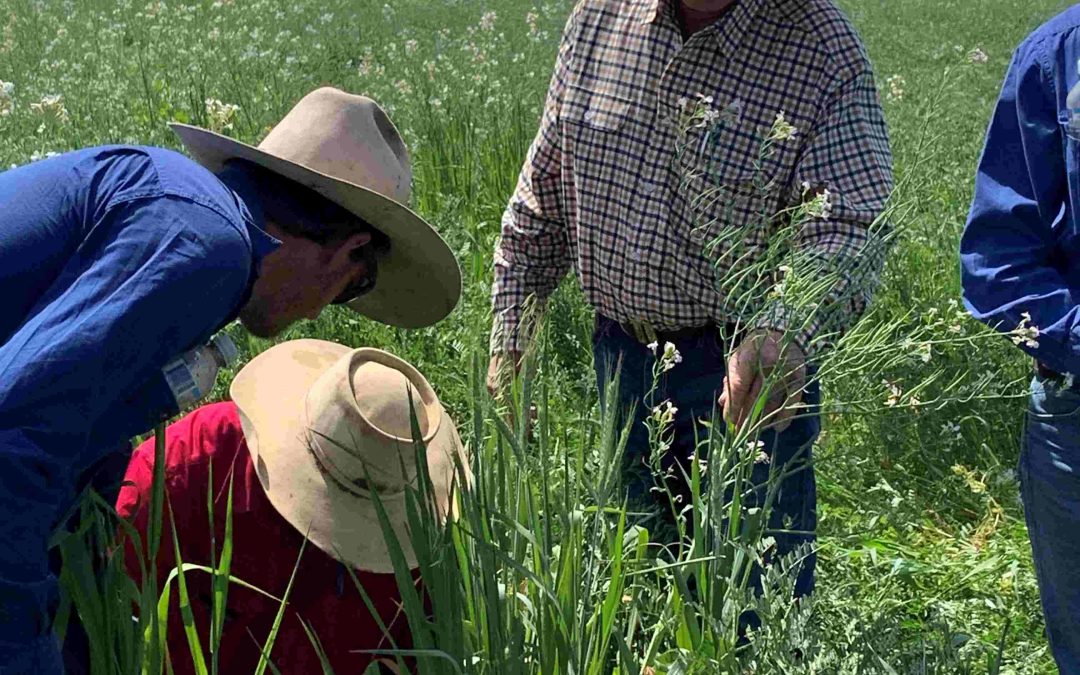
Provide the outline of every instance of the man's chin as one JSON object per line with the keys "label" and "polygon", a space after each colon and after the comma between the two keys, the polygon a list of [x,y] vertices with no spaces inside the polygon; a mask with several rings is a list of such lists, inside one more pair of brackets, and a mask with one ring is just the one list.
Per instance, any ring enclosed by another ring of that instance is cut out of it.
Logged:
{"label": "man's chin", "polygon": [[260,315],[255,315],[251,313],[241,312],[239,317],[239,321],[249,333],[256,337],[267,339],[275,337],[284,330],[284,326],[279,326]]}

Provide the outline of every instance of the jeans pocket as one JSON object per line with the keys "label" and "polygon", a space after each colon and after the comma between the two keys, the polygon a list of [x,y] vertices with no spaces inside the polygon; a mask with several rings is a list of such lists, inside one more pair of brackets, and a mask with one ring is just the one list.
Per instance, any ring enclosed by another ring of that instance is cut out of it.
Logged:
{"label": "jeans pocket", "polygon": [[1080,391],[1073,389],[1061,387],[1053,383],[1036,378],[1031,384],[1031,398],[1028,411],[1029,421],[1075,421],[1080,424]]}

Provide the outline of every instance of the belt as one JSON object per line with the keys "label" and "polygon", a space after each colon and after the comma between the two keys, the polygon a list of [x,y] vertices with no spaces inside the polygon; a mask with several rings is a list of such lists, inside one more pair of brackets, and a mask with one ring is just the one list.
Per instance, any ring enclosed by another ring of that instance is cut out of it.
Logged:
{"label": "belt", "polygon": [[668,342],[674,343],[698,338],[710,334],[714,335],[721,344],[735,334],[735,326],[731,324],[720,325],[714,322],[710,322],[700,326],[688,327],[670,330],[657,330],[649,323],[641,321],[620,322],[598,314],[596,322],[607,322],[618,326],[623,332],[639,341],[643,346],[654,342],[661,344]]}
{"label": "belt", "polygon": [[1042,363],[1037,360],[1035,362],[1035,371],[1039,379],[1057,384],[1065,384],[1069,379],[1066,375],[1061,374]]}

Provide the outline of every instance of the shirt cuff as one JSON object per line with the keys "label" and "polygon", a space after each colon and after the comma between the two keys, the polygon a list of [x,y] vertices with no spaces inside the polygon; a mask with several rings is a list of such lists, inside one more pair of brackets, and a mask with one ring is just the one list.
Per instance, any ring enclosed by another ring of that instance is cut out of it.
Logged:
{"label": "shirt cuff", "polygon": [[793,307],[777,302],[769,305],[752,327],[757,330],[765,330],[777,332],[786,336],[794,346],[798,348],[808,361],[826,351],[827,346],[820,339],[823,322],[819,316],[806,317],[798,317]]}
{"label": "shirt cuff", "polygon": [[510,353],[522,353],[527,343],[522,334],[522,311],[520,307],[515,305],[496,312],[493,321],[489,346],[491,355]]}

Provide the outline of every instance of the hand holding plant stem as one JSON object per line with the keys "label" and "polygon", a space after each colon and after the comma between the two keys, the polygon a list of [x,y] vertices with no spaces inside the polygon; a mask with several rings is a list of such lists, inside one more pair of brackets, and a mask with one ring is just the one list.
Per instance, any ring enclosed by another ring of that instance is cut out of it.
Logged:
{"label": "hand holding plant stem", "polygon": [[510,381],[519,371],[523,356],[520,352],[514,351],[494,352],[490,359],[486,379],[486,386],[489,393],[492,397],[498,399],[505,393]]}
{"label": "hand holding plant stem", "polygon": [[764,389],[768,397],[760,417],[779,432],[784,431],[790,424],[798,405],[801,401],[806,380],[805,356],[799,348],[777,331],[767,330],[753,333],[746,338],[728,359],[724,388],[719,400],[726,423],[740,427],[753,417],[753,411]]}

